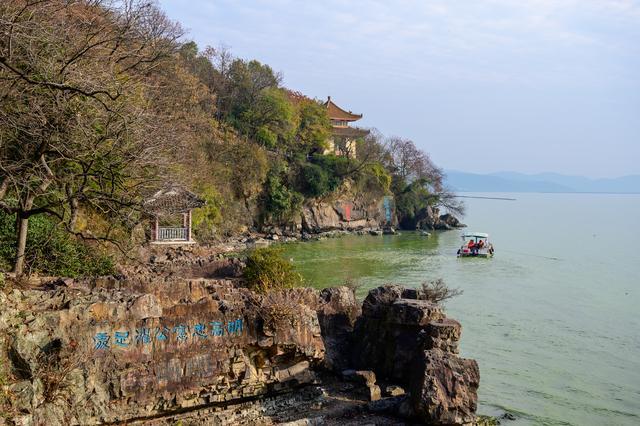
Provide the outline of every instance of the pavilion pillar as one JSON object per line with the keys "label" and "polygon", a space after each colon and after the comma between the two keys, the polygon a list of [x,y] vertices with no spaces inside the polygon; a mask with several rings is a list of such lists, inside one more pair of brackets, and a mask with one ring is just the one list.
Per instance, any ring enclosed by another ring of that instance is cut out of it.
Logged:
{"label": "pavilion pillar", "polygon": [[189,241],[190,242],[192,238],[192,231],[191,233],[192,227],[192,211],[190,208],[187,213],[187,241]]}
{"label": "pavilion pillar", "polygon": [[159,220],[157,216],[155,216],[155,219],[153,227],[153,241],[158,241],[159,237]]}
{"label": "pavilion pillar", "polygon": [[183,214],[182,212],[182,217],[183,221],[182,222],[182,226],[185,231],[185,237],[186,241],[189,241],[190,240],[189,236],[188,223],[188,212],[184,212]]}

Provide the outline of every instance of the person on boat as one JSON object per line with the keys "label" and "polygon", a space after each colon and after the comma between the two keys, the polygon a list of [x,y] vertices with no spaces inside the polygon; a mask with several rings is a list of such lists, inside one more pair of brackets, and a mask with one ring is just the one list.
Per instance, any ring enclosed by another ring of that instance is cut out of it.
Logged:
{"label": "person on boat", "polygon": [[477,255],[478,253],[478,244],[476,243],[472,240],[470,240],[468,244],[468,247],[471,251],[472,256],[473,255]]}
{"label": "person on boat", "polygon": [[484,240],[480,240],[477,245],[478,250],[479,249],[483,249],[485,245]]}

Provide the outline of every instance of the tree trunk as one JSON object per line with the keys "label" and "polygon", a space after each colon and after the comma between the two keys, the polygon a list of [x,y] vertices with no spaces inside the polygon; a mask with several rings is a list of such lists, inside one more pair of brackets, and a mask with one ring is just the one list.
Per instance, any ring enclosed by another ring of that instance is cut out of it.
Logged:
{"label": "tree trunk", "polygon": [[13,271],[17,276],[21,276],[24,271],[24,266],[26,247],[28,227],[29,218],[20,212],[16,214],[17,233],[17,237],[16,258]]}
{"label": "tree trunk", "polygon": [[17,236],[16,259],[13,272],[18,276],[22,275],[24,271],[25,255],[30,211],[35,202],[37,193],[43,194],[51,183],[52,181],[53,174],[46,161],[44,154],[40,155],[40,161],[43,167],[46,172],[46,176],[41,183],[35,192],[28,195],[24,203],[21,207],[21,210],[16,213],[17,229],[16,228]]}

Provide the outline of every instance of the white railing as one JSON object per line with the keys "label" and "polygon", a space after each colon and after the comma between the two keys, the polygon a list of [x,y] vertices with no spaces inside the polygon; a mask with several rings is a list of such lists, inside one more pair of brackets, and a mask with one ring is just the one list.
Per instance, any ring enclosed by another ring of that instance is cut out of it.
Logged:
{"label": "white railing", "polygon": [[188,241],[188,228],[184,227],[158,227],[158,241],[176,240],[181,241]]}

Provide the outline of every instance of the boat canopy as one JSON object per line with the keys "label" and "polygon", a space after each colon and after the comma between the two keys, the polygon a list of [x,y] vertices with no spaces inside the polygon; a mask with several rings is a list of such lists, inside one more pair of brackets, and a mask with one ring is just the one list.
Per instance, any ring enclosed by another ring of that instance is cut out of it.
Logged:
{"label": "boat canopy", "polygon": [[490,235],[486,233],[472,232],[467,232],[462,235],[462,238],[480,238],[487,239],[489,236]]}

